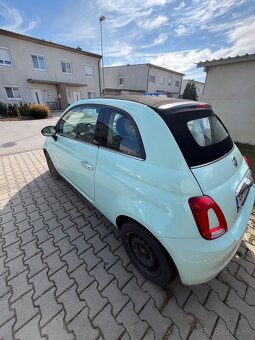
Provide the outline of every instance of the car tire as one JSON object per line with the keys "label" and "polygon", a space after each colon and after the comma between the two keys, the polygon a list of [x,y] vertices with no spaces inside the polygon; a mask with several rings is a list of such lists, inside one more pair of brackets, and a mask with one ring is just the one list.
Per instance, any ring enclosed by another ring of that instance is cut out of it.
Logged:
{"label": "car tire", "polygon": [[174,264],[167,252],[156,238],[148,231],[143,227],[137,223],[131,222],[126,222],[121,226],[120,231],[121,238],[125,249],[132,262],[142,275],[149,280],[164,288],[176,277],[176,269]]}
{"label": "car tire", "polygon": [[56,180],[57,180],[61,179],[61,177],[57,170],[56,169],[48,153],[45,150],[45,156],[49,170],[51,177],[55,179]]}

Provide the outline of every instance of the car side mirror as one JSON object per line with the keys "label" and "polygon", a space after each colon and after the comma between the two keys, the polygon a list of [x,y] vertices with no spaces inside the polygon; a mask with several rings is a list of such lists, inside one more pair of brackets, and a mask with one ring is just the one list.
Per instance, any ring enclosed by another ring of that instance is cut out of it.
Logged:
{"label": "car side mirror", "polygon": [[52,137],[56,135],[56,128],[53,126],[47,126],[45,127],[41,130],[41,132],[42,134],[47,137]]}

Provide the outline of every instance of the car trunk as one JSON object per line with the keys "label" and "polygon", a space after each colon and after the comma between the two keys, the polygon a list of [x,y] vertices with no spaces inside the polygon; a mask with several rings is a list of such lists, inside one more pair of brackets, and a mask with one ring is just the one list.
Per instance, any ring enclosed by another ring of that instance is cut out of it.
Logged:
{"label": "car trunk", "polygon": [[[198,182],[204,195],[210,196],[220,207],[225,217],[228,227],[228,231],[233,226],[241,211],[249,190],[249,185],[244,185],[248,183],[250,174],[247,172],[248,166],[236,146],[235,146],[231,152],[221,159],[204,166],[191,168],[191,170]],[[217,224],[217,221],[213,221],[215,217],[211,214],[212,224]],[[244,191],[240,192],[243,186]]]}
{"label": "car trunk", "polygon": [[[200,187],[203,195],[210,196],[222,210],[227,223],[227,229],[230,230],[241,212],[247,196],[252,182],[251,173],[246,162],[240,152],[231,139],[227,130],[217,115],[214,114],[210,106],[202,104],[193,104],[193,107],[179,107],[176,109],[167,109],[161,110],[157,110],[168,126],[181,150],[184,157]],[[219,222],[214,211],[209,209],[208,214],[209,222],[212,227],[217,226]]]}

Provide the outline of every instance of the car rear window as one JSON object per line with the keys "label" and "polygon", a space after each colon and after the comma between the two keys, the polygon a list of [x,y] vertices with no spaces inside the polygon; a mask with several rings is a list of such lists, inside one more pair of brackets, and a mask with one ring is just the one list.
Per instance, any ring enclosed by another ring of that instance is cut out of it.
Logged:
{"label": "car rear window", "polygon": [[176,110],[170,109],[157,109],[157,111],[166,123],[173,135],[187,163],[190,167],[199,166],[212,162],[224,156],[232,150],[233,146],[233,142],[226,128],[217,115],[215,115],[211,109],[188,109],[180,108]]}
{"label": "car rear window", "polygon": [[187,122],[187,125],[190,132],[197,143],[202,147],[218,143],[227,138],[228,134],[227,132],[221,123],[216,116],[208,116],[210,117],[206,117],[193,120]]}

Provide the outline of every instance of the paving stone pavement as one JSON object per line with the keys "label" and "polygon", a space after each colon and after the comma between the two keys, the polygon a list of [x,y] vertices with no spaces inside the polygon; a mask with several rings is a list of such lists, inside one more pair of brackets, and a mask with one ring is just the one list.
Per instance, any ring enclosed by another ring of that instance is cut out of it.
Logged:
{"label": "paving stone pavement", "polygon": [[0,157],[0,205],[1,209],[0,240],[0,339],[17,339],[24,340],[51,339],[55,340],[76,339],[209,339],[255,339],[255,210],[249,222],[248,228],[238,254],[220,274],[208,283],[189,287],[181,284],[178,278],[165,290],[152,284],[141,276],[130,262],[124,251],[118,232],[104,216],[85,200],[64,180],[56,181],[50,177],[42,150]]}

